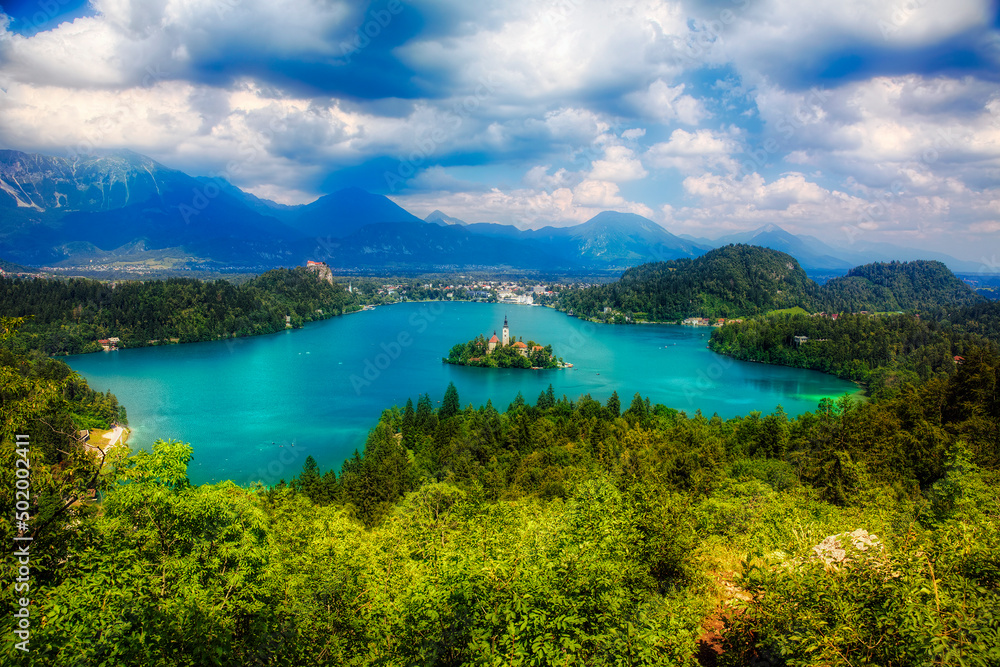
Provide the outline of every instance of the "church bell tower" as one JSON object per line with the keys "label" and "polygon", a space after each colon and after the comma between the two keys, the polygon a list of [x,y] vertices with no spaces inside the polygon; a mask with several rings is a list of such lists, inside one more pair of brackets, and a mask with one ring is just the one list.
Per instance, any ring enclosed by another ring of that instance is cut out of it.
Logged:
{"label": "church bell tower", "polygon": [[502,332],[502,345],[505,346],[509,345],[510,340],[509,339],[509,331],[507,319],[506,314],[505,316]]}

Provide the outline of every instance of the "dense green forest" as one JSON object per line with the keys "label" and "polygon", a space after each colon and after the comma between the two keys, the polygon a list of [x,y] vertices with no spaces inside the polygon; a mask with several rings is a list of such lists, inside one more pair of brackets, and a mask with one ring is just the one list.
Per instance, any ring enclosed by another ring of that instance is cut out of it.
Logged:
{"label": "dense green forest", "polygon": [[1,258],[0,259],[0,271],[11,273],[30,273],[34,271],[34,269],[22,265],[7,261]]}
{"label": "dense green forest", "polygon": [[[1000,478],[1000,359],[992,349],[970,347],[954,371],[864,403],[824,399],[815,411],[793,419],[781,411],[729,419],[677,412],[636,395],[624,411],[616,393],[606,402],[541,393],[533,403],[520,398],[504,408],[463,406],[453,385],[436,411],[428,394],[384,412],[364,447],[335,471],[322,471],[311,458],[288,481],[266,480],[267,486],[192,485],[186,480],[191,445],[161,441],[103,473],[72,441],[75,377],[60,363],[10,351],[2,366],[0,511],[15,516],[16,433],[30,435],[30,590],[14,591],[18,562],[4,557],[4,663],[41,665],[563,665],[567,664],[696,665],[699,654],[729,665],[996,664],[1000,661]],[[18,598],[30,599],[30,653],[15,649]],[[12,545],[16,527],[9,519],[0,524],[3,541]],[[90,487],[100,490],[101,502],[75,503]]]}
{"label": "dense green forest", "polygon": [[690,316],[729,317],[762,313],[772,310],[798,306],[810,306],[814,303],[818,288],[790,255],[769,249],[744,245],[731,245],[713,250],[698,258],[649,263],[626,270],[619,281],[577,290],[563,291],[557,307],[580,316],[606,319],[605,307],[636,320],[659,321],[676,321]]}
{"label": "dense green forest", "polygon": [[801,308],[808,312],[899,311],[938,307],[943,304],[959,306],[983,302],[983,298],[955,276],[941,262],[927,261],[875,263],[853,269],[846,275],[819,286],[809,279],[793,257],[770,249],[744,245],[730,245],[709,252],[698,258],[645,264],[626,270],[618,282],[562,292],[556,307],[580,316],[602,321],[678,321],[688,317],[729,318],[755,316],[778,310]]}
{"label": "dense green forest", "polygon": [[844,276],[830,280],[820,290],[819,310],[827,312],[893,311],[906,311],[932,308],[945,304],[955,307],[973,304],[985,300],[957,277],[941,262],[919,260],[907,262],[872,263],[852,269]]}
{"label": "dense green forest", "polygon": [[523,369],[540,368],[560,368],[562,361],[555,357],[551,345],[541,346],[533,340],[527,341],[528,356],[523,356],[513,345],[505,346],[499,345],[490,353],[488,341],[480,334],[473,340],[453,346],[443,361],[450,364],[495,368],[519,368]]}
{"label": "dense green forest", "polygon": [[238,286],[223,280],[208,281],[180,278],[149,282],[131,281],[106,282],[87,279],[23,279],[0,277],[0,312],[8,316],[29,318],[18,334],[15,344],[24,349],[36,349],[52,355],[100,351],[99,339],[118,337],[123,347],[139,347],[158,343],[203,341],[276,332],[286,328],[286,315],[294,328],[310,321],[325,318],[360,308],[356,299],[339,285],[322,280],[315,272],[299,267],[269,271]]}
{"label": "dense green forest", "polygon": [[917,383],[934,377],[952,375],[968,349],[975,347],[988,347],[995,350],[1000,339],[1000,304],[989,302],[971,306],[931,309],[919,314],[902,313],[841,315],[837,318],[778,314],[729,324],[713,331],[709,346],[712,350],[738,359],[818,370],[868,384],[869,395],[897,391],[905,383]]}

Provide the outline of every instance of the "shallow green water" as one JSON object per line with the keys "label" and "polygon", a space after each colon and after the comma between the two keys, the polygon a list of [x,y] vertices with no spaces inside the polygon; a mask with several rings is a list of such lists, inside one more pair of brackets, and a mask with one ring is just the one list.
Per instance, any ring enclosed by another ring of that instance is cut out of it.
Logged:
{"label": "shallow green water", "polygon": [[[437,406],[449,381],[454,381],[463,404],[482,405],[489,399],[503,411],[519,392],[532,404],[551,382],[558,397],[564,394],[574,400],[586,393],[603,402],[616,389],[625,409],[636,392],[673,408],[731,417],[755,410],[769,412],[780,404],[792,416],[815,408],[821,398],[856,391],[855,385],[817,372],[734,361],[706,350],[710,329],[668,325],[611,326],[590,324],[546,308],[489,304],[437,302],[399,304],[312,324],[303,329],[236,341],[179,345],[76,356],[66,359],[97,390],[111,389],[126,406],[133,429],[132,447],[148,447],[155,438],[181,439],[195,446],[189,475],[195,484],[221,480],[276,482],[297,475],[307,454],[312,454],[324,470],[340,463],[362,445],[382,410],[427,392]],[[552,344],[557,354],[575,365],[573,369],[536,371],[466,368],[441,363],[452,345],[501,328],[505,313],[509,318],[512,335]]]}

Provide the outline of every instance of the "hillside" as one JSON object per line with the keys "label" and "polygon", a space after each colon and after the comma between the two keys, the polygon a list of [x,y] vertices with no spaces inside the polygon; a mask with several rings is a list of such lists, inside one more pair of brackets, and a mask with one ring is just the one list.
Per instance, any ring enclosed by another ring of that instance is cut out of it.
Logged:
{"label": "hillside", "polygon": [[1,259],[0,260],[0,272],[9,273],[31,273],[35,272],[35,269]]}
{"label": "hillside", "polygon": [[408,223],[423,226],[424,222],[403,209],[386,197],[370,193],[357,187],[343,189],[322,197],[311,203],[302,207],[292,219],[291,224],[297,231],[308,237],[345,237],[370,224],[381,223]]}
{"label": "hillside", "polygon": [[21,346],[54,355],[74,354],[101,350],[98,339],[118,337],[123,347],[141,347],[157,343],[206,341],[276,332],[286,329],[286,316],[293,327],[358,309],[357,300],[340,285],[327,280],[317,272],[298,267],[272,270],[238,286],[223,280],[203,281],[186,278],[175,278],[163,281],[122,281],[110,283],[80,278],[68,279],[24,279],[0,277],[0,312],[9,317],[31,317],[20,329],[17,339]]}
{"label": "hillside", "polygon": [[563,251],[598,264],[625,267],[652,260],[667,260],[694,257],[703,253],[708,249],[674,235],[652,220],[636,214],[611,211],[603,211],[582,224],[559,228],[547,227],[525,234],[528,238],[561,246]]}
{"label": "hillside", "polygon": [[174,256],[189,257],[188,261],[213,261],[268,266],[295,263],[297,255],[295,240],[300,236],[275,218],[262,215],[226,190],[203,182],[130,151],[110,152],[71,161],[67,158],[0,150],[0,254],[17,262],[46,265],[75,260],[82,264],[111,251],[111,257],[128,258],[138,246],[146,251],[176,247]]}
{"label": "hillside", "polygon": [[834,279],[821,287],[809,279],[792,256],[771,249],[737,244],[713,250],[696,259],[644,264],[625,271],[618,282],[564,293],[559,302],[560,308],[581,316],[605,320],[626,318],[653,321],[674,321],[690,317],[745,317],[798,306],[809,312],[887,312],[921,310],[972,305],[984,300],[940,262],[927,261],[876,263],[854,268],[845,277]]}
{"label": "hillside", "polygon": [[831,312],[886,311],[905,311],[944,306],[970,305],[984,300],[974,290],[955,276],[942,262],[917,260],[909,262],[873,263],[851,269],[844,277],[832,279],[824,285],[821,291],[822,309]]}
{"label": "hillside", "polygon": [[805,269],[819,271],[842,271],[851,267],[852,263],[836,255],[835,250],[810,237],[802,237],[791,234],[777,225],[770,224],[754,230],[717,238],[713,245],[721,245],[741,243],[754,245],[784,252],[795,257]]}
{"label": "hillside", "polygon": [[725,317],[763,313],[772,310],[799,306],[810,310],[816,301],[818,288],[807,276],[794,258],[778,251],[746,245],[730,245],[709,252],[697,258],[645,264],[625,271],[618,282],[565,293],[560,303],[562,309],[587,317],[602,315],[605,308],[626,313],[637,318],[655,321],[673,321],[692,316]]}

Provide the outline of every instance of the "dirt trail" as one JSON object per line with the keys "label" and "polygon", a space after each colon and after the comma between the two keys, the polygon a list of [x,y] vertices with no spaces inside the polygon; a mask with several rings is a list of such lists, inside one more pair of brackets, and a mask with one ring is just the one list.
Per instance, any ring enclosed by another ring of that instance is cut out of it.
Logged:
{"label": "dirt trail", "polygon": [[714,578],[722,591],[722,599],[717,607],[703,622],[696,659],[701,667],[715,667],[724,651],[722,642],[726,618],[736,615],[741,612],[732,605],[737,600],[748,600],[750,596],[742,589],[733,583],[732,579],[736,576],[735,572],[728,571],[714,574]]}

